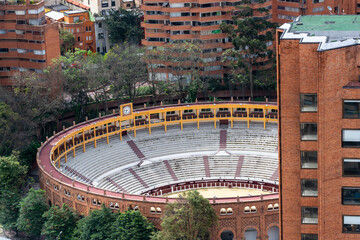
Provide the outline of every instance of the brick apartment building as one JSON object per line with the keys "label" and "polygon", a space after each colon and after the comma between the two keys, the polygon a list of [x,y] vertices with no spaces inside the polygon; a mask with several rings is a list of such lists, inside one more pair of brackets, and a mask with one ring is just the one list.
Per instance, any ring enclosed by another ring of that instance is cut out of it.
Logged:
{"label": "brick apartment building", "polygon": [[92,17],[88,11],[69,11],[64,13],[64,22],[62,22],[61,27],[65,30],[72,33],[75,38],[75,44],[74,48],[77,48],[87,50],[91,50],[92,52],[96,52],[96,47],[95,30],[94,21]]}
{"label": "brick apartment building", "polygon": [[[174,2],[170,1],[144,0],[140,8],[144,11],[144,21],[141,26],[145,29],[145,38],[142,42],[149,50],[160,47],[164,47],[168,43],[181,43],[189,41],[193,41],[198,43],[202,49],[204,59],[206,59],[207,66],[199,70],[205,73],[205,70],[210,77],[221,78],[226,71],[224,70],[221,56],[224,50],[233,47],[226,34],[221,32],[219,27],[222,22],[232,23],[232,13],[240,2],[214,2],[204,1],[196,2],[178,1]],[[171,79],[171,72],[174,70],[164,61],[159,67],[156,74],[156,78],[160,80]],[[271,1],[267,1],[261,6],[271,9]],[[259,4],[254,4],[254,7],[259,7]]]}
{"label": "brick apartment building", "polygon": [[16,1],[0,0],[0,85],[11,86],[13,83],[11,78],[16,71],[27,71],[42,72],[43,69],[50,64],[52,59],[60,55],[59,33],[57,24],[45,24],[45,20],[44,1],[21,1],[23,0]]}
{"label": "brick apartment building", "polygon": [[[226,34],[222,33],[219,28],[219,25],[224,22],[230,23],[234,12],[237,6],[243,5],[243,1],[236,0],[226,1],[210,1],[206,0],[196,1],[176,0],[178,1],[166,0],[143,0],[141,8],[144,12],[144,21],[141,26],[145,29],[145,38],[141,43],[151,50],[158,47],[162,47],[169,43],[188,41],[195,41],[200,42],[204,53],[212,53],[210,58],[205,55],[203,57],[207,59],[209,75],[216,78],[221,78],[228,71],[221,61],[221,56],[224,50],[233,47]],[[282,23],[291,21],[296,17],[300,15],[312,15],[329,14],[328,5],[332,10],[332,14],[356,14],[357,5],[354,1],[326,0],[312,0],[308,1],[302,0],[268,0],[260,5],[258,1],[254,0],[252,6],[254,8],[263,7],[269,10],[269,16],[260,16],[275,22]],[[173,70],[165,63],[159,65],[157,76],[158,79],[170,79],[169,74]],[[267,43],[271,47],[272,43]]]}
{"label": "brick apartment building", "polygon": [[73,34],[75,39],[75,43],[72,50],[75,50],[75,48],[93,51],[91,52],[96,52],[95,24],[94,23],[95,21],[89,12],[84,10],[83,11],[76,10],[72,11],[61,12],[53,11],[46,13],[46,17],[51,21],[60,23],[60,27],[64,30],[68,32]]}
{"label": "brick apartment building", "polygon": [[280,217],[280,235],[282,240],[347,240],[360,238],[360,101],[360,50],[359,39],[360,23],[357,15],[324,16],[302,16],[292,23],[287,23],[281,26],[277,32],[278,88],[279,122],[279,147],[280,201],[281,206]]}
{"label": "brick apartment building", "polygon": [[307,0],[273,0],[272,15],[272,21],[280,23],[285,23],[293,20],[300,15],[325,15],[332,14],[336,15],[349,14],[355,14],[360,13],[360,0]]}

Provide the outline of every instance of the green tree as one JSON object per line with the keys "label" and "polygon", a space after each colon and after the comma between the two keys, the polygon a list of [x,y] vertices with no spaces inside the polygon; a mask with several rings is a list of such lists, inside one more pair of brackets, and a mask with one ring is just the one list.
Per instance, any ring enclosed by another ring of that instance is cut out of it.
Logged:
{"label": "green tree", "polygon": [[111,93],[110,89],[111,81],[110,83],[111,77],[109,70],[103,70],[107,68],[105,63],[104,56],[100,54],[92,54],[86,59],[87,63],[85,67],[88,74],[89,88],[91,91],[92,100],[95,101],[98,111],[100,103],[107,113],[108,107],[107,103],[110,98]]}
{"label": "green tree", "polygon": [[17,124],[19,119],[19,115],[12,110],[11,107],[3,102],[0,102],[0,156],[3,155],[9,155],[16,146],[17,141],[15,140],[19,137],[16,133],[18,128]]}
{"label": "green tree", "polygon": [[43,218],[45,218],[45,220],[42,231],[42,235],[46,235],[47,239],[54,239],[67,240],[71,239],[74,230],[76,226],[76,223],[78,219],[78,215],[70,208],[66,204],[62,204],[64,205],[60,208],[57,206],[52,206],[48,211],[43,214]]}
{"label": "green tree", "polygon": [[40,236],[41,232],[45,219],[43,215],[49,208],[46,202],[45,190],[38,189],[40,190],[35,190],[31,188],[28,193],[28,194],[20,203],[20,212],[19,217],[17,223],[18,229],[25,232],[32,237],[36,237]]}
{"label": "green tree", "polygon": [[108,15],[106,15],[105,19],[105,23],[107,27],[109,33],[109,37],[110,41],[114,44],[121,44],[127,42],[132,44],[139,45],[144,35],[143,31],[140,26],[142,14],[140,10],[128,11],[124,9],[117,10],[111,10]]}
{"label": "green tree", "polygon": [[155,229],[152,223],[151,223],[138,211],[130,210],[124,212],[119,215],[113,225],[113,239],[130,240],[150,240],[150,238]]}
{"label": "green tree", "polygon": [[12,155],[8,157],[0,157],[0,223],[5,229],[12,230],[17,230],[16,222],[19,215],[19,204],[21,197],[21,188],[23,187],[24,183],[25,176],[27,169],[25,166],[21,166],[18,159],[17,155]]}
{"label": "green tree", "polygon": [[[19,159],[21,165],[30,167],[31,165],[33,163],[36,161],[36,157],[38,149],[41,145],[40,142],[36,141],[34,141],[27,145],[25,149],[20,152]],[[29,172],[30,170],[30,168],[29,167]]]}
{"label": "green tree", "polygon": [[137,89],[143,85],[147,80],[147,73],[146,64],[144,58],[144,49],[132,44],[126,44],[128,43],[116,46],[109,52],[105,56],[105,60],[107,68],[110,72],[108,73],[113,77],[111,78],[112,90],[115,97],[121,97],[124,95],[128,97],[132,102],[137,94]]}
{"label": "green tree", "polygon": [[77,112],[78,116],[78,121],[82,121],[85,120],[86,112],[86,106],[89,102],[90,98],[87,96],[90,91],[89,82],[89,75],[87,71],[88,67],[87,63],[88,59],[93,53],[90,51],[80,50],[78,49],[74,52],[67,52],[64,56],[60,56],[59,59],[55,60],[54,65],[50,69],[50,71],[59,76],[62,80],[63,91],[67,98],[67,104],[71,107]]}
{"label": "green tree", "polygon": [[[171,66],[171,74],[172,76],[170,80],[175,81],[177,85],[177,89],[180,94],[184,92],[188,91],[192,81],[198,82],[200,78],[199,67],[202,62],[202,51],[199,45],[192,43],[185,42],[187,43],[182,43],[168,44],[166,48],[162,53],[166,55],[163,57],[167,64]],[[192,87],[197,86],[197,84],[192,84]],[[179,99],[183,100],[182,95]]]}
{"label": "green tree", "polygon": [[[266,16],[268,15],[268,10],[265,8],[252,9],[250,5],[252,0],[245,0],[244,3],[249,5],[239,7],[238,15],[233,16],[234,24],[229,24],[223,23],[220,27],[223,32],[228,34],[229,38],[233,41],[234,49],[228,49],[224,54],[232,63],[231,65],[234,70],[233,75],[235,79],[243,81],[245,78],[237,75],[247,75],[250,85],[250,91],[251,99],[253,99],[254,83],[254,79],[253,75],[254,67],[258,62],[264,62],[274,57],[272,49],[268,47],[267,43],[272,41],[277,24],[266,20]],[[260,3],[265,1],[261,0]]]}
{"label": "green tree", "polygon": [[163,217],[161,225],[163,230],[154,235],[152,239],[155,240],[202,240],[209,239],[209,229],[217,223],[217,216],[214,209],[210,204],[208,200],[203,197],[196,191],[191,191],[179,198],[177,202],[168,204]]}
{"label": "green tree", "polygon": [[13,112],[17,113],[16,126],[14,136],[11,136],[15,150],[23,150],[28,147],[29,144],[35,140],[40,141],[42,136],[52,132],[53,129],[49,129],[50,124],[56,121],[64,107],[63,100],[63,95],[60,87],[62,84],[61,79],[58,79],[56,75],[45,70],[45,72],[41,74],[32,72],[22,72],[16,73],[13,77],[14,86],[10,91],[0,87],[0,94],[2,97],[3,101],[11,107]]}
{"label": "green tree", "polygon": [[101,209],[92,211],[89,215],[82,219],[78,221],[77,225],[74,232],[72,239],[77,240],[112,240],[112,226],[116,219],[118,214],[111,211],[113,210],[106,208],[104,204]]}
{"label": "green tree", "polygon": [[73,48],[75,44],[75,38],[73,34],[69,32],[64,30],[65,29],[60,28],[60,32],[59,35],[61,43],[60,49],[61,51],[61,55],[63,55],[69,50]]}

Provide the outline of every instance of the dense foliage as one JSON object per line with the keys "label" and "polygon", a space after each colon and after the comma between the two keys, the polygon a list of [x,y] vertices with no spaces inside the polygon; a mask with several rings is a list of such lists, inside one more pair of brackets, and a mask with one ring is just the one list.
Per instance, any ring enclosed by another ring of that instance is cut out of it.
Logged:
{"label": "dense foliage", "polygon": [[179,198],[177,202],[169,204],[167,204],[161,225],[163,229],[153,236],[153,240],[176,240],[180,239],[185,240],[202,240],[209,239],[209,232],[210,228],[217,224],[218,219],[214,209],[210,204],[209,201],[202,196],[196,191],[191,191]]}
{"label": "dense foliage", "polygon": [[60,208],[57,206],[52,206],[48,211],[43,214],[43,217],[45,220],[42,231],[42,234],[46,236],[48,239],[53,240],[51,239],[67,240],[71,239],[74,230],[76,226],[76,223],[78,219],[78,215],[70,208],[66,204],[62,204],[64,205]]}
{"label": "dense foliage", "polygon": [[18,157],[16,155],[12,155],[8,157],[0,157],[0,223],[5,229],[16,230],[17,228],[16,222],[19,215],[19,204],[21,197],[21,190],[25,182],[24,180],[27,169],[25,166],[20,165]]}
{"label": "dense foliage", "polygon": [[[229,62],[232,71],[230,84],[239,84],[243,87],[249,83],[250,93],[251,99],[253,99],[254,93],[254,71],[265,71],[265,73],[270,73],[269,76],[274,78],[270,79],[275,83],[276,79],[270,71],[274,71],[272,67],[273,61],[274,61],[272,48],[268,44],[272,42],[277,24],[266,20],[268,15],[268,9],[262,8],[253,9],[249,4],[244,6],[240,6],[236,14],[233,18],[234,24],[223,23],[220,27],[223,32],[228,34],[229,37],[232,41],[234,48],[226,50],[224,53],[224,62]],[[250,4],[251,0],[245,0],[244,3]],[[259,78],[258,82],[261,83],[261,79]],[[260,3],[265,1],[261,0]]]}
{"label": "dense foliage", "polygon": [[65,54],[68,50],[72,50],[75,44],[75,38],[73,34],[61,28],[60,27],[59,33],[59,37],[61,42],[60,49],[61,55]]}
{"label": "dense foliage", "polygon": [[140,212],[131,210],[123,213],[115,213],[110,209],[107,208],[103,205],[101,209],[92,211],[88,216],[84,218],[79,221],[76,228],[74,232],[73,239],[82,240],[145,240],[150,239],[151,234],[154,232],[154,228],[152,224],[148,222],[148,220],[140,214]]}
{"label": "dense foliage", "polygon": [[25,232],[30,236],[37,237],[35,236],[40,236],[43,225],[45,221],[43,214],[49,209],[49,205],[46,202],[45,191],[40,189],[38,190],[30,189],[27,196],[20,202],[20,207],[21,205],[19,217],[17,221],[18,229]]}
{"label": "dense foliage", "polygon": [[142,14],[140,10],[128,11],[124,9],[120,9],[118,10],[111,10],[105,18],[105,22],[107,26],[109,34],[109,38],[112,44],[121,44],[127,42],[133,44],[139,45],[144,35],[143,31],[140,26]]}
{"label": "dense foliage", "polygon": [[154,227],[152,223],[151,223],[138,211],[128,210],[123,213],[119,213],[113,225],[113,239],[130,240],[150,240],[151,235],[154,231]]}

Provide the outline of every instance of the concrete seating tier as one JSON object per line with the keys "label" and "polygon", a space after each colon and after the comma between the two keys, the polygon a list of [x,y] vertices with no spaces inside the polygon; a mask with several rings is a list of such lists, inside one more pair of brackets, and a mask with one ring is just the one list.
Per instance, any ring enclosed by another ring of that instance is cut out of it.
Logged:
{"label": "concrete seating tier", "polygon": [[[277,167],[277,158],[272,157],[244,156],[244,160],[239,178],[247,179],[248,178],[255,178],[263,180],[270,181],[273,174]],[[175,174],[179,180],[179,182],[194,179],[206,179],[205,167],[204,165],[203,156],[192,156],[184,158],[169,159],[168,161]],[[146,182],[149,188],[153,188],[169,184],[174,182],[171,176],[167,170],[163,161],[158,161],[152,163],[132,168],[141,179]],[[238,163],[239,155],[231,155],[229,156],[208,156],[209,160],[209,165],[212,179],[216,178],[231,179],[235,178],[236,167]],[[139,194],[147,190],[139,181],[139,180],[133,177],[128,168],[121,170],[109,177],[128,192]],[[98,187],[113,190],[118,188],[104,179],[99,183]]]}
{"label": "concrete seating tier", "polygon": [[[151,136],[148,129],[137,129],[135,138],[133,132],[128,133],[121,142],[118,135],[110,136],[108,145],[105,137],[97,140],[96,149],[93,142],[86,144],[86,150],[84,154],[82,146],[77,147],[75,159],[71,151],[67,156],[67,162],[61,158],[61,171],[75,180],[94,185],[101,188],[116,191],[123,188],[126,192],[139,194],[148,189],[139,181],[139,177],[150,188],[174,182],[176,178],[179,182],[194,179],[206,178],[206,174],[204,162],[204,155],[208,156],[208,162],[210,173],[210,178],[229,178],[233,179],[236,175],[236,171],[240,156],[244,156],[239,176],[241,178],[254,178],[270,180],[278,166],[277,158],[274,154],[277,148],[277,126],[268,124],[267,129],[263,129],[263,124],[251,124],[250,129],[244,124],[234,123],[234,128],[227,128],[226,143],[226,149],[220,149],[220,128],[214,129],[214,122],[202,123],[198,131],[196,123],[184,124],[182,132],[179,125],[168,126],[166,133],[163,127],[151,128]],[[144,159],[140,159],[129,145],[127,141],[133,141],[144,156]],[[219,150],[228,152],[226,154],[216,155]],[[169,166],[177,178],[170,175]],[[168,160],[168,166],[164,165],[164,160]],[[138,166],[139,161],[144,160],[142,165]],[[256,155],[261,152],[261,156]]]}

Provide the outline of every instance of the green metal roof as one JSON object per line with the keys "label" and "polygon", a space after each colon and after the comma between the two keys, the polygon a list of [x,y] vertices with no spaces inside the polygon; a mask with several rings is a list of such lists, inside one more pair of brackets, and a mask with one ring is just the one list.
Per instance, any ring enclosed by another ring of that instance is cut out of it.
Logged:
{"label": "green metal roof", "polygon": [[291,22],[291,28],[290,32],[301,32],[324,31],[360,31],[360,15],[308,15],[306,16],[300,16],[300,19],[296,22]]}

